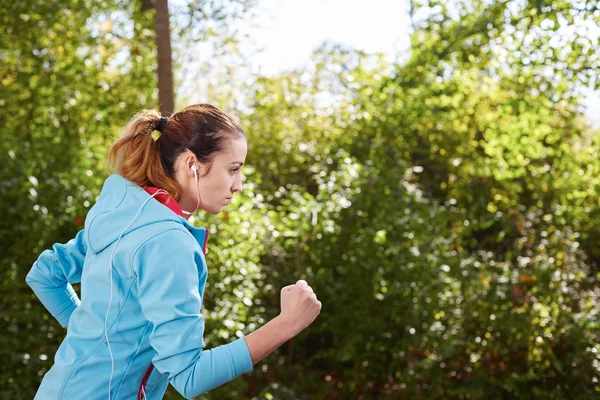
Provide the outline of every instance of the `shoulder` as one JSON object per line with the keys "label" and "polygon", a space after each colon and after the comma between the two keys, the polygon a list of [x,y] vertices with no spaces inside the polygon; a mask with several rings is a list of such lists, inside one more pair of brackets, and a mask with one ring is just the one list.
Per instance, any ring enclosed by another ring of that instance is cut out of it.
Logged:
{"label": "shoulder", "polygon": [[200,248],[190,231],[186,229],[185,226],[175,221],[163,220],[141,227],[145,232],[140,236],[139,247],[143,246],[149,242],[161,240],[161,242],[165,242],[180,248],[191,248],[200,250]]}
{"label": "shoulder", "polygon": [[191,233],[181,224],[171,221],[162,221],[140,228],[146,231],[141,235],[135,250],[132,255],[132,264],[135,269],[143,268],[146,265],[159,265],[156,270],[174,265],[182,266],[179,268],[184,268],[187,266],[194,267],[193,270],[199,272],[205,272],[207,268],[202,249]]}

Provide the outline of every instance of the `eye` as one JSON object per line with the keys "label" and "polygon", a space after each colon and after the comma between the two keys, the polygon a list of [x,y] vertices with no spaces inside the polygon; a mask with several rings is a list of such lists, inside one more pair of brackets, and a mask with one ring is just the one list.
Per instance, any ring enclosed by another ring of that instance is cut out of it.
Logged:
{"label": "eye", "polygon": [[232,168],[230,171],[231,174],[235,174],[236,172],[240,170],[240,167],[234,167],[236,168]]}

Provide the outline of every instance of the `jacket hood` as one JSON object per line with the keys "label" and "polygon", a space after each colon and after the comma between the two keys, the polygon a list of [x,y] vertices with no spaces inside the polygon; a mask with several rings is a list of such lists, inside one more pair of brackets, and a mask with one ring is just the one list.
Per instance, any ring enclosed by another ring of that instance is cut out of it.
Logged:
{"label": "jacket hood", "polygon": [[107,178],[95,205],[90,209],[85,222],[85,234],[89,249],[96,253],[100,252],[117,240],[121,234],[126,235],[144,226],[151,224],[170,221],[184,225],[192,233],[205,253],[207,233],[205,228],[195,228],[184,218],[176,214],[171,210],[153,198],[141,187],[117,174],[113,174]]}

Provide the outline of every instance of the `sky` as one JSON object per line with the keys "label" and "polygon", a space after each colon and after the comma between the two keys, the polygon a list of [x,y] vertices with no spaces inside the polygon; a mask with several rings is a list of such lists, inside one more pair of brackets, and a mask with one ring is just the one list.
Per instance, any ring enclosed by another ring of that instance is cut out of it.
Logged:
{"label": "sky", "polygon": [[263,51],[253,60],[262,73],[269,75],[304,64],[314,49],[326,40],[348,45],[354,48],[370,52],[384,52],[392,58],[407,48],[409,39],[409,22],[404,0],[371,0],[367,2],[363,0],[258,0],[259,15],[258,20],[259,28],[253,31],[252,38]]}
{"label": "sky", "polygon": [[[406,55],[409,41],[410,26],[405,0],[311,0],[257,0],[257,13],[256,26],[250,32],[253,48],[244,51],[252,54],[250,64],[253,71],[266,75],[273,75],[285,70],[301,67],[307,63],[313,51],[325,41],[340,43],[369,53],[384,52],[393,60]],[[586,116],[595,126],[600,128],[600,92],[584,88]],[[171,0],[176,3],[183,0]]]}

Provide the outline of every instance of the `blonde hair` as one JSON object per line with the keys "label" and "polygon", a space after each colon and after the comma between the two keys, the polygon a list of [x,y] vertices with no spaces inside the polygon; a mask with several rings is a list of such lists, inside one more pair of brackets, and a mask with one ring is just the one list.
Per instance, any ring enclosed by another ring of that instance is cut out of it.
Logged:
{"label": "blonde hair", "polygon": [[161,119],[161,114],[155,110],[142,110],[131,119],[124,128],[119,138],[112,146],[108,155],[108,167],[141,187],[152,186],[166,190],[177,202],[181,196],[181,187],[174,178],[174,163],[179,155],[189,149],[194,153],[200,162],[209,165],[209,171],[215,154],[225,149],[229,140],[244,136],[241,126],[229,115],[215,107],[207,104],[198,104],[187,107],[172,115],[167,121],[159,138],[155,141],[152,135]]}

